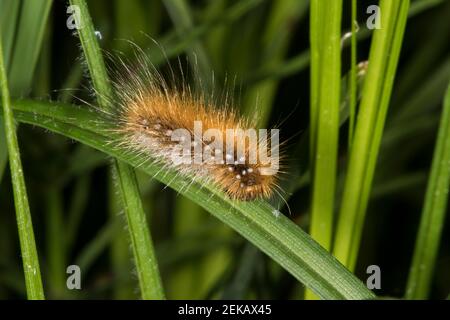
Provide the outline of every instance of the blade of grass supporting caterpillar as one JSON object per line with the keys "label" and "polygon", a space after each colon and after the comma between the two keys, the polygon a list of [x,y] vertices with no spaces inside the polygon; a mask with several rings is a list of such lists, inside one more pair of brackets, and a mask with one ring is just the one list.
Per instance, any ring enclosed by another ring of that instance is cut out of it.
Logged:
{"label": "blade of grass supporting caterpillar", "polygon": [[348,168],[342,200],[333,251],[337,258],[351,270],[354,270],[364,223],[365,213],[367,206],[380,143],[391,93],[408,13],[409,0],[394,1],[382,0],[380,4],[382,29],[375,30],[370,53],[368,70],[362,94],[362,99],[359,112],[349,160]]}
{"label": "blade of grass supporting caterpillar", "polygon": [[44,294],[37,251],[36,246],[26,188],[21,161],[16,132],[16,128],[12,111],[7,79],[3,59],[2,40],[0,35],[0,89],[2,98],[3,116],[7,148],[9,155],[9,159],[15,206],[21,253],[28,299],[37,300],[44,299]]}
{"label": "blade of grass supporting caterpillar", "polygon": [[444,98],[444,104],[434,153],[431,168],[420,225],[415,247],[413,259],[407,284],[406,295],[406,299],[426,299],[430,289],[435,263],[439,247],[442,230],[444,223],[449,191],[450,179],[450,83]]}
{"label": "blade of grass supporting caterpillar", "polygon": [[[148,225],[141,200],[134,170],[126,164],[118,160],[114,159],[114,167],[117,174],[118,189],[122,200],[127,220],[141,292],[142,299],[165,299],[160,276]],[[80,22],[82,27],[78,28],[78,32],[90,73],[97,95],[97,100],[101,108],[106,109],[110,107],[109,100],[114,96],[107,76],[106,69],[86,2],[83,0],[71,0],[70,3],[79,7],[80,13]]]}
{"label": "blade of grass supporting caterpillar", "polygon": [[275,209],[263,201],[247,202],[237,202],[230,199],[222,192],[210,186],[201,186],[197,184],[186,190],[186,186],[193,181],[187,177],[182,177],[176,171],[168,170],[161,172],[159,165],[150,163],[147,157],[131,154],[127,151],[111,144],[111,136],[104,134],[104,130],[112,127],[106,122],[102,124],[98,115],[87,110],[64,105],[41,102],[25,101],[18,101],[14,103],[16,119],[20,121],[33,124],[64,135],[88,145],[128,163],[133,166],[138,166],[148,174],[171,187],[203,207],[209,212],[228,225],[254,244],[321,297],[325,299],[371,299],[375,297],[363,284],[334,258],[289,219],[282,215],[276,219],[273,214]]}

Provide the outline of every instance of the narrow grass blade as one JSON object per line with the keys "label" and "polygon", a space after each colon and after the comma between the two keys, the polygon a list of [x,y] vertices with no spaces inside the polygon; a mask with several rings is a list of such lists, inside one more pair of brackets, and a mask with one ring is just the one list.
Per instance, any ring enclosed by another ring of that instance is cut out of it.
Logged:
{"label": "narrow grass blade", "polygon": [[356,114],[357,94],[357,38],[356,34],[357,14],[357,0],[352,0],[351,19],[351,60],[350,81],[349,90],[350,94],[349,109],[349,128],[348,141],[349,149],[351,149],[354,131],[354,126]]}
{"label": "narrow grass blade", "polygon": [[65,235],[66,249],[69,253],[72,250],[76,241],[76,236],[78,233],[81,221],[86,208],[86,206],[91,189],[90,186],[90,179],[88,175],[83,175],[78,178],[75,184],[72,194],[68,211],[67,217],[67,221],[65,231]]}
{"label": "narrow grass blade", "polygon": [[67,266],[66,255],[66,243],[64,238],[65,226],[63,222],[63,205],[62,192],[55,188],[53,188],[47,192],[46,197],[46,249],[47,272],[45,276],[49,284],[49,289],[48,296],[55,299],[61,299],[66,291],[66,275],[65,271]]}
{"label": "narrow grass blade", "polygon": [[[287,60],[283,65],[275,69],[269,68],[271,69],[258,70],[248,76],[244,81],[244,83],[263,80],[267,78],[281,78],[296,74],[307,68],[310,62],[310,50],[306,50]],[[422,0],[420,1],[416,1],[412,3],[408,14],[408,18],[411,18],[425,11],[443,3],[445,0],[433,0],[427,3],[428,2]],[[361,29],[357,34],[357,39],[362,40],[368,38],[372,34],[370,29]],[[421,64],[414,67],[422,68]],[[443,43],[440,41],[439,45]],[[344,47],[347,46],[345,42]]]}
{"label": "narrow grass blade", "polygon": [[337,0],[329,4],[315,0],[311,2],[312,23],[311,28],[311,46],[314,50],[311,72],[312,83],[311,124],[312,149],[313,189],[311,211],[311,234],[324,248],[329,249],[331,244],[335,186],[338,140],[340,97],[340,34],[342,2]]}
{"label": "narrow grass blade", "polygon": [[[193,66],[194,71],[198,74],[199,85],[201,89],[208,91],[212,90],[212,71],[207,53],[202,43],[198,40],[191,43],[191,51],[187,51],[190,58],[190,62]],[[194,27],[190,10],[185,0],[163,0],[164,4],[167,9],[177,31],[179,37],[184,37],[185,33],[189,32]]]}
{"label": "narrow grass blade", "polygon": [[[2,34],[5,38],[3,40],[5,53],[4,54],[6,72],[9,77],[9,84],[11,96],[15,97],[31,91],[31,85],[38,58],[42,43],[45,28],[52,1],[48,0],[25,1],[11,0],[2,0],[0,3],[0,25]],[[8,155],[6,150],[0,142],[0,180],[2,178]],[[6,141],[5,140],[3,129],[0,133],[0,141]],[[2,125],[0,122],[0,130]]]}
{"label": "narrow grass blade", "polygon": [[77,266],[78,265],[82,271],[88,273],[93,264],[100,255],[100,254],[106,250],[108,246],[112,241],[114,237],[116,232],[120,227],[119,221],[115,220],[111,220],[104,226],[100,229],[89,243],[87,243],[75,260]]}
{"label": "narrow grass blade", "polygon": [[372,183],[379,148],[390,98],[405,27],[408,14],[409,0],[392,1],[386,0],[381,0],[380,5],[382,28],[375,30],[370,52],[369,65],[362,95],[352,147],[350,151],[348,167],[334,246],[334,255],[351,270],[355,269],[356,260],[363,228],[365,215]]}
{"label": "narrow grass blade", "polygon": [[110,244],[110,256],[113,273],[115,279],[114,283],[113,294],[114,299],[121,300],[131,299],[135,298],[134,289],[134,282],[128,275],[129,271],[132,267],[132,256],[129,247],[129,241],[127,231],[122,227],[123,223],[123,216],[120,214],[121,210],[121,204],[117,196],[117,190],[114,179],[114,170],[111,165],[108,177],[108,186],[109,204],[108,209],[110,216],[110,221],[113,221],[113,224],[120,227],[115,229],[116,231]]}
{"label": "narrow grass blade", "polygon": [[87,110],[64,105],[43,102],[23,101],[18,101],[13,104],[16,118],[20,121],[43,127],[51,131],[59,133],[106,153],[142,170],[151,176],[174,189],[201,206],[213,215],[231,227],[269,256],[300,281],[313,290],[316,294],[325,299],[371,299],[375,297],[362,283],[331,255],[312,239],[294,223],[284,216],[274,217],[275,208],[263,201],[243,202],[237,202],[232,200],[223,192],[212,186],[196,183],[192,184],[192,178],[180,176],[177,172],[172,169],[161,170],[161,166],[153,163],[145,156],[141,154],[132,154],[127,150],[111,144],[111,124],[99,114],[95,114]]}
{"label": "narrow grass blade", "polygon": [[[330,3],[317,0],[312,0],[311,5],[311,36],[310,40],[312,52],[311,69],[311,106],[310,110],[311,120],[310,134],[311,152],[312,192],[311,214],[310,235],[327,250],[331,250],[331,244],[333,225],[333,218],[339,129],[339,122],[341,69],[340,56],[341,58],[340,38],[342,7],[342,1],[336,0]],[[312,297],[307,293],[308,298]]]}
{"label": "narrow grass blade", "polygon": [[96,97],[100,107],[106,109],[110,107],[109,101],[112,97],[112,92],[110,84],[108,82],[108,77],[101,50],[98,44],[94,27],[88,9],[87,5],[85,0],[70,0],[71,5],[79,6],[80,12],[80,19],[78,28],[78,32],[81,44],[92,80],[94,88],[97,94]]}
{"label": "narrow grass blade", "polygon": [[20,1],[16,0],[0,0],[0,27],[2,31],[1,36],[3,40],[4,60],[6,70],[7,74],[14,41],[16,30],[17,21],[20,4]]}
{"label": "narrow grass blade", "polygon": [[166,57],[170,59],[181,54],[197,40],[201,37],[207,34],[216,27],[222,26],[227,23],[230,24],[242,17],[252,9],[259,5],[262,1],[263,2],[268,0],[251,0],[247,1],[240,1],[236,3],[224,12],[221,12],[221,15],[202,24],[189,29],[188,31],[184,33],[181,39],[177,32],[170,31],[159,40],[159,42],[164,49],[166,56],[159,50],[153,50],[148,53],[153,64],[158,65],[166,62]]}
{"label": "narrow grass blade", "polygon": [[2,98],[3,113],[7,147],[9,155],[9,160],[12,180],[18,230],[20,242],[22,260],[23,264],[28,299],[37,300],[44,299],[44,295],[39,264],[30,211],[23,172],[20,155],[12,109],[10,99],[5,67],[3,61],[2,41],[0,36],[0,87]]}
{"label": "narrow grass blade", "polygon": [[310,131],[310,163],[314,164],[314,159],[316,143],[317,130],[318,122],[319,106],[320,70],[320,60],[322,37],[323,30],[322,29],[323,26],[320,22],[321,13],[320,11],[322,7],[319,0],[312,0],[310,7],[310,58],[309,56],[310,69]]}
{"label": "narrow grass blade", "polygon": [[[261,53],[256,52],[256,54],[261,61],[261,65],[269,69],[277,69],[282,65],[288,50],[293,33],[283,31],[287,29],[304,15],[307,11],[308,5],[308,1],[286,0],[284,1],[277,1],[273,2],[263,35],[261,40],[263,44]],[[279,79],[275,78],[266,80],[255,84],[246,94],[243,104],[244,108],[244,114],[251,116],[257,115],[259,127],[266,127],[268,121],[270,116],[278,85]]]}
{"label": "narrow grass blade", "polygon": [[1,183],[8,159],[8,155],[5,131],[5,126],[3,122],[4,121],[0,121],[0,181]]}
{"label": "narrow grass blade", "polygon": [[450,85],[449,85],[444,99],[444,103],[432,165],[426,193],[424,205],[411,268],[407,284],[406,299],[423,299],[427,298],[431,284],[434,268],[439,246],[446,210],[449,195],[450,173]]}
{"label": "narrow grass blade", "polygon": [[256,265],[261,260],[257,258],[261,255],[258,249],[249,243],[247,243],[242,252],[237,270],[229,284],[225,288],[222,294],[222,300],[238,300],[245,299],[251,281],[254,276]]}
{"label": "narrow grass blade", "polygon": [[[184,299],[188,298],[197,299],[201,299],[204,289],[204,281],[200,280],[202,276],[207,276],[201,269],[201,264],[205,262],[202,256],[202,259],[196,259],[193,261],[184,264],[175,270],[171,272],[167,287],[168,296],[172,299]],[[173,232],[175,237],[180,238],[191,230],[205,222],[205,218],[209,218],[204,212],[203,208],[185,197],[178,196],[174,208],[174,221]]]}
{"label": "narrow grass blade", "polygon": [[[117,172],[119,184],[119,189],[123,202],[128,224],[133,251],[140,285],[141,293],[143,299],[163,299],[164,295],[156,259],[145,214],[140,197],[140,194],[133,169],[124,163],[114,159],[114,166]],[[97,99],[100,107],[104,109],[110,107],[108,100],[114,96],[111,89],[101,51],[96,38],[95,32],[86,2],[83,0],[71,0],[70,3],[76,5],[80,8],[80,18],[81,28],[78,28],[80,39],[97,95]]]}
{"label": "narrow grass blade", "polygon": [[35,0],[33,1],[23,1],[21,8],[19,21],[14,48],[14,53],[11,59],[11,64],[9,72],[9,77],[11,80],[11,96],[18,96],[30,92],[34,72],[42,45],[46,25],[53,0]]}
{"label": "narrow grass blade", "polygon": [[[427,34],[408,60],[404,62],[403,72],[398,75],[398,86],[396,89],[396,97],[393,101],[394,105],[409,99],[416,88],[423,84],[423,79],[427,74],[435,65],[436,61],[442,60],[442,52],[448,52],[447,48],[448,40],[450,37],[450,19],[448,19],[450,12],[450,2],[446,1],[436,13],[427,25],[424,30]],[[410,13],[413,8],[414,4],[427,6],[436,4],[436,1],[416,1],[411,4],[411,8]],[[428,32],[425,30],[440,30],[440,32]]]}
{"label": "narrow grass blade", "polygon": [[117,180],[124,204],[129,229],[133,251],[136,262],[139,281],[143,299],[154,299],[156,298],[163,299],[164,297],[160,276],[147,222],[139,193],[137,192],[138,188],[135,175],[133,168],[123,162],[116,160]]}

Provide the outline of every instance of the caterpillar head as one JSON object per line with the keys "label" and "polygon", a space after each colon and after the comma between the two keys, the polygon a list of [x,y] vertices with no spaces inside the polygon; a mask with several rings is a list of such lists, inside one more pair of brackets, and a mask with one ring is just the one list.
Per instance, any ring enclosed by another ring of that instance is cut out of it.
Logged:
{"label": "caterpillar head", "polygon": [[270,171],[270,167],[266,166],[262,166],[257,164],[253,165],[245,164],[227,164],[222,167],[219,179],[220,183],[224,188],[227,194],[233,199],[248,201],[260,198],[267,198],[271,197],[276,181],[275,176]]}

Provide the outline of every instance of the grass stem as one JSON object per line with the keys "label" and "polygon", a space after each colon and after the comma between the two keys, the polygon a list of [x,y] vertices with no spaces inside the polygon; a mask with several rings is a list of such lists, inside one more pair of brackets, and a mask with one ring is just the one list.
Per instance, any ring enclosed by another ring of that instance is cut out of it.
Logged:
{"label": "grass stem", "polygon": [[16,128],[12,110],[5,67],[3,61],[2,39],[0,35],[0,88],[2,99],[5,134],[10,166],[17,222],[23,266],[25,277],[27,296],[29,300],[44,300],[44,294],[37,251],[36,246],[31,216],[22,166],[16,132]]}
{"label": "grass stem", "polygon": [[407,284],[406,295],[406,299],[427,299],[429,291],[443,227],[448,199],[450,179],[450,86],[449,84],[444,100],[444,105],[440,122],[437,141],[433,157],[430,176],[429,178],[422,215],[415,247],[413,259]]}
{"label": "grass stem", "polygon": [[[120,161],[114,159],[114,166],[117,173],[119,184],[119,190],[123,201],[124,209],[127,219],[129,230],[141,291],[141,295],[143,299],[163,299],[164,295],[156,259],[148,225],[142,203],[140,198],[140,194],[133,169]],[[78,28],[78,32],[90,73],[97,95],[97,99],[101,108],[106,109],[111,107],[108,101],[113,96],[106,69],[97,40],[86,2],[85,0],[70,0],[71,5],[76,5],[80,8],[81,22],[81,28]]]}
{"label": "grass stem", "polygon": [[409,0],[392,1],[388,0],[381,0],[380,4],[381,18],[381,28],[375,30],[370,52],[368,69],[362,93],[362,97],[350,154],[346,179],[345,183],[334,245],[334,254],[341,262],[351,270],[354,270],[363,228],[374,172],[395,75],[408,13]]}

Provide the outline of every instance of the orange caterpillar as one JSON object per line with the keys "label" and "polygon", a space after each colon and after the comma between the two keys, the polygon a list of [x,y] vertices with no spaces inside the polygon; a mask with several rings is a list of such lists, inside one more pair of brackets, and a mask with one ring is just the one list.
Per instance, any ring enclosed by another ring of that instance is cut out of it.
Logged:
{"label": "orange caterpillar", "polygon": [[[121,144],[136,152],[143,153],[169,167],[175,167],[178,172],[206,182],[211,182],[220,188],[232,199],[245,201],[261,198],[270,198],[278,187],[278,168],[273,169],[273,163],[262,162],[260,154],[255,158],[253,150],[264,150],[270,145],[266,136],[256,140],[237,134],[238,129],[246,130],[254,128],[254,121],[239,117],[226,102],[224,107],[218,108],[203,95],[192,94],[190,87],[183,85],[179,88],[170,88],[162,77],[147,60],[140,58],[138,64],[139,68],[132,68],[121,60],[123,70],[116,74],[115,89],[120,107],[117,130],[123,138]],[[195,139],[187,142],[187,149],[183,159],[188,161],[176,164],[173,160],[174,152],[178,155],[181,151],[176,149],[184,139],[174,139],[174,133],[181,129]],[[194,123],[201,123],[203,131],[214,129],[218,133],[213,140],[199,140]],[[198,162],[196,150],[199,144],[202,148],[201,158]],[[268,154],[273,156],[274,150],[273,140]],[[230,129],[235,133],[230,137]],[[227,146],[231,137],[232,143]],[[135,70],[140,70],[137,74]]]}

